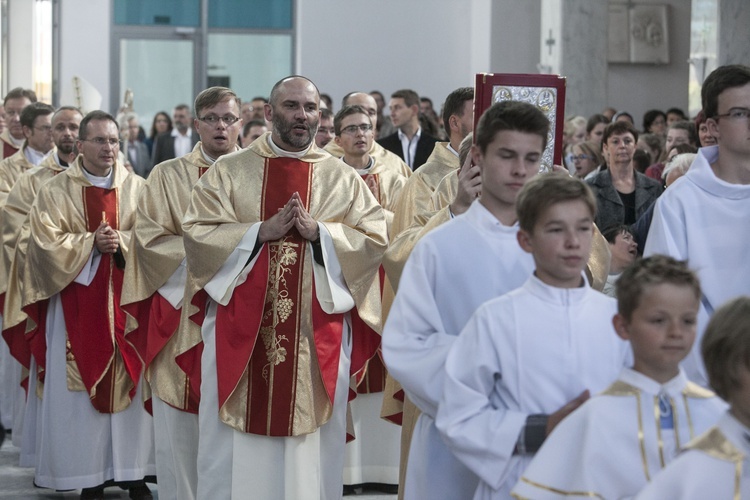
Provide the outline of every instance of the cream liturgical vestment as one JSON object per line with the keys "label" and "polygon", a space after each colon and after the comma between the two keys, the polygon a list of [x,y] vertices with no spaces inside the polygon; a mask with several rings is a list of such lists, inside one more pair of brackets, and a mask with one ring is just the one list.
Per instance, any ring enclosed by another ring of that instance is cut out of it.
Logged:
{"label": "cream liturgical vestment", "polygon": [[[153,454],[153,435],[151,419],[140,404],[130,404],[140,397],[140,361],[132,346],[124,338],[124,314],[119,307],[123,260],[126,261],[137,200],[143,180],[129,173],[117,162],[108,177],[95,177],[84,170],[80,156],[68,169],[42,185],[29,215],[30,234],[23,274],[22,305],[36,328],[27,332],[27,338],[46,334],[44,365],[44,388],[38,427],[35,483],[41,486],[58,489],[93,488],[107,480],[124,481],[140,480],[155,473]],[[100,254],[94,247],[94,231],[104,219],[119,233],[121,254]]]}
{"label": "cream liturgical vestment", "polygon": [[[380,347],[380,335],[353,316],[353,336],[370,337],[372,342],[363,353],[364,359],[358,359],[353,354],[351,370],[355,378],[357,396],[350,403],[355,439],[347,444],[344,468],[344,485],[355,485],[367,483],[397,484],[399,477],[399,456],[400,428],[380,418],[386,374]],[[373,141],[370,153],[371,163],[367,169],[356,169],[383,208],[389,230],[393,219],[393,210],[403,187],[411,174],[411,170],[400,158]],[[333,155],[343,156],[343,150],[332,141],[325,148]],[[383,282],[384,273],[382,267],[376,278],[379,290]]]}
{"label": "cream liturgical vestment", "polygon": [[436,425],[449,448],[480,480],[473,499],[506,499],[531,459],[531,455],[515,455],[516,446],[529,415],[554,413],[585,390],[598,393],[614,382],[630,357],[630,346],[617,336],[612,326],[612,318],[616,312],[616,301],[585,285],[577,288],[554,288],[531,276],[522,287],[485,303],[474,314],[456,339],[446,360],[443,393],[438,407]]}
{"label": "cream liturgical vestment", "polygon": [[699,276],[703,293],[698,318],[698,335],[690,355],[682,365],[691,380],[705,387],[708,381],[700,355],[700,345],[703,332],[713,312],[726,302],[740,295],[750,295],[750,260],[747,253],[750,248],[750,231],[748,227],[748,215],[750,211],[750,185],[730,184],[716,177],[710,165],[718,159],[718,145],[700,149],[689,171],[657,199],[652,222],[643,255],[665,254],[681,260],[687,260],[690,267]]}
{"label": "cream liturgical vestment", "polygon": [[[45,158],[38,167],[34,167],[21,175],[11,190],[2,211],[2,251],[3,265],[7,272],[7,286],[4,291],[3,320],[3,336],[10,347],[11,354],[23,368],[23,377],[21,366],[14,370],[14,386],[18,388],[21,381],[28,391],[21,390],[21,398],[16,400],[13,441],[15,445],[21,448],[20,465],[25,466],[33,466],[36,440],[35,433],[39,400],[36,396],[41,394],[41,386],[37,386],[37,376],[26,377],[27,371],[36,374],[38,365],[32,355],[34,350],[45,343],[30,344],[25,337],[27,316],[21,309],[22,275],[18,272],[23,270],[29,234],[28,214],[42,184],[67,168],[60,165],[57,153],[55,152]],[[36,351],[37,355],[45,355],[43,351]]]}
{"label": "cream liturgical vestment", "polygon": [[[183,223],[188,277],[182,320],[194,340],[202,339],[198,498],[245,498],[250,492],[259,498],[327,499],[341,497],[351,345],[348,313],[355,305],[362,321],[377,329],[380,297],[374,278],[387,241],[385,218],[381,208],[360,176],[352,169],[314,146],[301,153],[287,153],[274,146],[269,132],[245,149],[220,158],[196,185]],[[319,228],[320,239],[312,244],[293,229],[283,238],[261,244],[257,240],[261,222],[276,214],[296,191]]]}
{"label": "cream liturgical vestment", "polygon": [[124,279],[122,305],[129,315],[125,337],[134,344],[144,362],[144,376],[154,397],[147,400],[147,408],[151,408],[154,418],[156,462],[161,498],[187,500],[195,498],[197,485],[198,421],[199,383],[178,365],[177,358],[180,341],[178,328],[186,281],[185,252],[183,242],[182,220],[189,204],[193,186],[211,165],[198,142],[190,154],[158,164],[151,172],[140,195],[130,256]]}
{"label": "cream liturgical vestment", "polygon": [[684,451],[667,467],[652,479],[650,483],[641,491],[635,500],[662,500],[666,499],[685,500],[725,499],[736,500],[750,498],[750,430],[737,420],[731,413],[727,412],[720,419],[716,426],[689,443]]}
{"label": "cream liturgical vestment", "polygon": [[522,285],[533,272],[533,258],[521,249],[516,240],[517,226],[504,226],[480,203],[474,203],[467,212],[429,233],[417,243],[404,269],[398,292],[385,325],[383,336],[383,353],[390,374],[403,385],[405,393],[423,413],[418,417],[411,441],[404,493],[406,499],[443,499],[470,498],[476,488],[477,480],[450,452],[438,434],[434,421],[442,391],[445,359],[452,344],[476,308],[486,301]]}
{"label": "cream liturgical vestment", "polygon": [[663,385],[632,369],[625,368],[616,382],[563,420],[546,440],[512,491],[516,498],[561,499],[573,497],[616,499],[633,497],[659,472],[672,461],[682,447],[716,423],[726,409],[726,403],[709,391],[689,381],[683,372]]}
{"label": "cream liturgical vestment", "polygon": [[[16,145],[16,141],[11,138],[9,129],[6,127],[0,135],[0,161],[11,156],[16,153],[19,149],[18,145]],[[24,143],[21,139],[20,143]]]}

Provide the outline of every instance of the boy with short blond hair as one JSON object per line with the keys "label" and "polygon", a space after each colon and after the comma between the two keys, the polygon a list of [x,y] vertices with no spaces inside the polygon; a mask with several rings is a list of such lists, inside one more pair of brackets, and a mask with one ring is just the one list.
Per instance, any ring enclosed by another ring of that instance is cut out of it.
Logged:
{"label": "boy with short blond hair", "polygon": [[521,498],[548,499],[565,498],[576,494],[599,498],[615,498],[632,497],[674,457],[683,445],[716,422],[726,405],[713,393],[689,381],[679,364],[690,353],[696,333],[696,321],[701,293],[698,279],[685,263],[665,256],[658,255],[638,261],[624,271],[616,286],[618,311],[612,320],[617,334],[631,343],[634,359],[633,368],[623,368],[617,381],[563,421],[546,442],[524,473],[512,493]]}
{"label": "boy with short blond hair", "polygon": [[741,296],[725,304],[714,313],[706,329],[701,345],[701,349],[710,384],[719,395],[730,403],[730,409],[721,417],[716,425],[687,445],[686,450],[638,494],[637,500],[645,500],[669,498],[691,499],[722,498],[750,498],[750,486],[746,471],[750,468],[750,441],[750,344],[750,296]]}
{"label": "boy with short blond hair", "polygon": [[596,205],[591,190],[581,181],[561,174],[545,174],[528,181],[519,193],[516,204],[520,228],[517,239],[522,249],[533,256],[535,272],[521,287],[483,304],[474,314],[453,344],[446,360],[443,395],[438,408],[436,423],[443,439],[456,457],[481,480],[473,498],[508,498],[511,489],[547,435],[559,421],[585,401],[590,393],[602,390],[613,381],[628,359],[629,347],[614,334],[611,323],[616,308],[614,300],[590,288],[583,274],[591,248]]}

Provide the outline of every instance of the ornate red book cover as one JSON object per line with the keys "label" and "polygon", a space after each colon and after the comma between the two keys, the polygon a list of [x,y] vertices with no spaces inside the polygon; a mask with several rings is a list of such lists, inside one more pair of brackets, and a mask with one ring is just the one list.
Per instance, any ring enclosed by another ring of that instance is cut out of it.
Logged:
{"label": "ornate red book cover", "polygon": [[547,145],[543,155],[541,168],[549,172],[553,164],[562,165],[562,156],[566,78],[558,75],[540,74],[501,74],[479,73],[475,79],[474,123],[475,127],[482,113],[493,104],[507,100],[516,100],[530,103],[538,107],[550,119],[550,129]]}

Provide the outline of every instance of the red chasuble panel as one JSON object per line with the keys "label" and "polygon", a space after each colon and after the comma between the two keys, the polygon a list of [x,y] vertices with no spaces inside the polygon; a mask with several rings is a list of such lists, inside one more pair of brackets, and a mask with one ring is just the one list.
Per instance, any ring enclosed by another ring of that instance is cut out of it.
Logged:
{"label": "red chasuble panel", "polygon": [[[141,363],[133,347],[124,339],[125,314],[119,305],[124,271],[116,267],[111,254],[102,254],[95,276],[89,287],[72,282],[60,293],[69,343],[69,355],[73,356],[84,384],[91,397],[92,405],[101,413],[110,413],[114,411],[115,358],[121,355],[133,386],[128,395],[133,398],[141,370]],[[93,233],[105,219],[113,229],[118,229],[118,193],[116,189],[111,190],[91,186],[83,188],[83,196],[87,229]]]}
{"label": "red chasuble panel", "polygon": [[18,148],[16,148],[10,144],[6,142],[2,141],[3,143],[3,158],[7,158],[15,154],[18,150]]}
{"label": "red chasuble panel", "polygon": [[527,102],[534,105],[544,113],[550,121],[550,131],[548,137],[547,146],[543,154],[541,165],[543,170],[551,172],[553,164],[562,165],[563,143],[562,137],[564,124],[566,78],[558,75],[540,74],[497,74],[481,73],[476,75],[475,84],[474,123],[475,128],[483,112],[493,104],[504,101],[510,100]]}

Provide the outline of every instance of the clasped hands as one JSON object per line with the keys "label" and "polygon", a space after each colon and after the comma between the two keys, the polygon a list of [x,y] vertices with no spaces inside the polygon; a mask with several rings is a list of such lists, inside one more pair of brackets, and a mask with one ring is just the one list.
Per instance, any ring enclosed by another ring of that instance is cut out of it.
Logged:
{"label": "clasped hands", "polygon": [[106,221],[103,221],[94,233],[95,243],[96,248],[98,249],[100,253],[106,253],[115,254],[119,246],[119,234],[113,229],[109,225]]}
{"label": "clasped hands", "polygon": [[303,204],[298,192],[295,192],[283,208],[279,209],[278,213],[267,220],[262,222],[259,230],[258,237],[259,241],[264,242],[277,240],[285,236],[292,227],[296,227],[301,236],[307,240],[314,241],[318,239],[319,235],[319,229],[317,223],[304,208]]}

